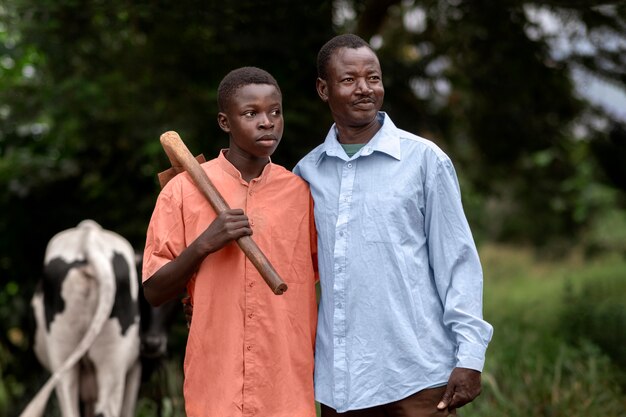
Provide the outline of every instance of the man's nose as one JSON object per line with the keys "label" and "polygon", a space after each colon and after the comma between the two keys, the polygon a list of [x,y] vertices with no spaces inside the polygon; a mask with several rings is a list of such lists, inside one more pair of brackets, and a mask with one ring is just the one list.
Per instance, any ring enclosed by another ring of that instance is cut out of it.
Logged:
{"label": "man's nose", "polygon": [[365,78],[360,78],[362,79],[357,79],[357,90],[363,94],[369,94],[373,91],[369,84]]}

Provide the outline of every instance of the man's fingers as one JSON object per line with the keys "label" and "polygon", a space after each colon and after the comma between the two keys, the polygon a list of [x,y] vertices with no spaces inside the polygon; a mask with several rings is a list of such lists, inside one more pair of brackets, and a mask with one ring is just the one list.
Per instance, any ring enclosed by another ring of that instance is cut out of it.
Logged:
{"label": "man's fingers", "polygon": [[469,402],[469,400],[462,394],[458,392],[455,392],[450,401],[448,405],[448,407],[453,409],[455,408],[459,408]]}
{"label": "man's fingers", "polygon": [[438,403],[437,407],[440,411],[448,407],[451,400],[453,396],[454,389],[453,388],[450,384],[448,384],[445,392],[440,402]]}

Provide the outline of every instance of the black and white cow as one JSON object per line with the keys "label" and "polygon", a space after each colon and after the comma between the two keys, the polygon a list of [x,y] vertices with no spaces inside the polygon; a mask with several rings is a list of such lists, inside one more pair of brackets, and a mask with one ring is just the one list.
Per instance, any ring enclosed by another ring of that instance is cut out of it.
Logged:
{"label": "black and white cow", "polygon": [[138,296],[139,288],[134,251],[129,242],[117,234],[102,228],[95,221],[85,220],[76,227],[60,232],[51,239],[46,250],[43,282],[31,301],[36,323],[35,352],[42,365],[52,373],[50,378],[23,412],[21,417],[40,417],[44,412],[50,394],[55,388],[62,417],[80,417],[81,400],[84,406],[84,414],[102,417],[131,417],[134,412],[141,376]]}

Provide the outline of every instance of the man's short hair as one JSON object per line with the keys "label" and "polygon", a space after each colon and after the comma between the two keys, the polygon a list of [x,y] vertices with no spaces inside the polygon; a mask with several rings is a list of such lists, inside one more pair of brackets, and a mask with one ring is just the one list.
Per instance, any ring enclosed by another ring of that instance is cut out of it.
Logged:
{"label": "man's short hair", "polygon": [[374,52],[370,44],[358,36],[353,34],[342,34],[334,37],[322,46],[317,57],[317,65],[318,77],[322,79],[327,79],[328,73],[327,71],[329,62],[334,52],[341,48],[346,48],[357,49],[365,46]]}
{"label": "man's short hair", "polygon": [[219,111],[224,111],[228,103],[239,88],[252,84],[265,84],[275,86],[279,93],[283,95],[278,84],[274,77],[265,70],[255,67],[242,67],[231,71],[222,79],[218,87],[217,94],[217,102]]}

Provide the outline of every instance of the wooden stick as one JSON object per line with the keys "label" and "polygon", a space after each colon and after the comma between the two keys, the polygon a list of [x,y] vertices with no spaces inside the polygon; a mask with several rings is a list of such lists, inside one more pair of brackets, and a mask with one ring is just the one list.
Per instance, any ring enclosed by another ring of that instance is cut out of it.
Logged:
{"label": "wooden stick", "polygon": [[[189,174],[198,188],[205,196],[215,211],[219,214],[229,209],[229,206],[200,165],[182,141],[179,135],[174,131],[169,131],[161,134],[160,141],[169,159],[173,166],[182,166]],[[274,294],[280,295],[287,290],[287,285],[280,277],[267,258],[250,236],[244,236],[236,240],[237,243],[248,259],[252,262]]]}

